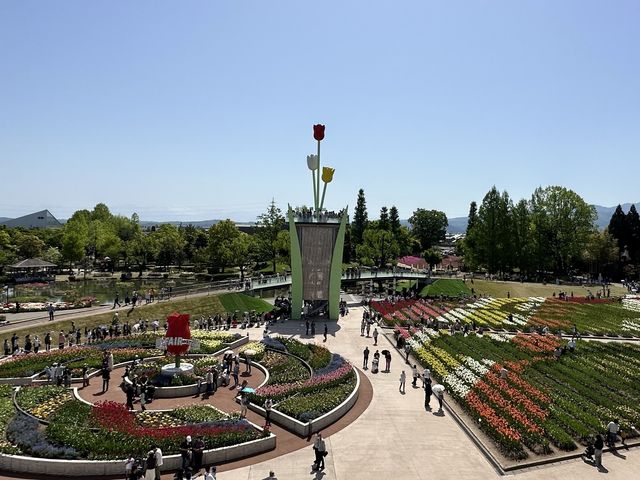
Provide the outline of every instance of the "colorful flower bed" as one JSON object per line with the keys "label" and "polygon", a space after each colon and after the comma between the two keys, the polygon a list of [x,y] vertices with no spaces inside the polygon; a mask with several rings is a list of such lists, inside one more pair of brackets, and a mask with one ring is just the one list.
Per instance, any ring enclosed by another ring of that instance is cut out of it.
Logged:
{"label": "colorful flower bed", "polygon": [[382,301],[371,301],[371,308],[382,315],[384,323],[389,326],[399,325],[403,326],[408,323],[417,324],[422,322],[420,321],[439,317],[448,311],[449,307],[441,304],[436,305],[425,300],[418,300],[412,299],[410,300],[403,300],[393,303],[386,300]]}
{"label": "colorful flower bed", "polygon": [[[190,353],[214,353],[220,351],[224,345],[238,340],[241,336],[240,334],[220,331],[194,330],[190,332],[192,339],[198,340],[200,344],[199,348],[190,350]],[[134,347],[147,348],[154,348],[156,344],[156,340],[164,336],[164,331],[159,330],[155,333],[149,332],[111,338],[92,344],[94,347],[106,349]]]}
{"label": "colorful flower bed", "polygon": [[[574,450],[590,436],[603,431],[606,424],[614,418],[619,418],[624,432],[628,435],[635,434],[630,427],[640,422],[640,412],[636,407],[640,402],[640,389],[635,372],[640,368],[640,346],[627,344],[588,342],[579,342],[575,353],[566,352],[557,360],[553,352],[559,345],[567,343],[552,336],[518,334],[510,338],[498,335],[450,335],[445,331],[426,330],[415,335],[408,341],[420,362],[431,369],[434,376],[446,387],[448,392],[508,458],[521,459],[533,454],[542,455],[554,450]],[[500,373],[503,367],[508,371],[505,379]]]}
{"label": "colorful flower bed", "polygon": [[[28,377],[41,372],[47,367],[55,363],[61,363],[73,369],[80,369],[86,364],[91,369],[97,369],[101,367],[103,353],[100,349],[89,346],[83,347],[73,347],[64,349],[12,357],[0,363],[0,378]],[[144,358],[163,355],[162,351],[153,349],[135,348],[112,349],[115,364],[132,360],[137,357]]]}

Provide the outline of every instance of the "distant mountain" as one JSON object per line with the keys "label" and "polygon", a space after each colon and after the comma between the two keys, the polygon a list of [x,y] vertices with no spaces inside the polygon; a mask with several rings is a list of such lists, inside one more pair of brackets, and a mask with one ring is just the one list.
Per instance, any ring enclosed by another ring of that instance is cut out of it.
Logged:
{"label": "distant mountain", "polygon": [[[606,207],[598,205],[593,205],[596,209],[597,217],[595,223],[598,229],[603,229],[608,226],[611,218],[617,207],[617,205],[612,207]],[[448,219],[449,225],[447,229],[447,233],[453,234],[466,232],[467,222],[468,222],[467,217],[455,217]],[[627,213],[632,205],[631,203],[626,203],[621,205],[624,212]],[[635,203],[636,209],[640,210],[640,203]]]}
{"label": "distant mountain", "polygon": [[0,222],[2,222],[7,221],[12,219],[8,217],[7,217],[0,217]]}

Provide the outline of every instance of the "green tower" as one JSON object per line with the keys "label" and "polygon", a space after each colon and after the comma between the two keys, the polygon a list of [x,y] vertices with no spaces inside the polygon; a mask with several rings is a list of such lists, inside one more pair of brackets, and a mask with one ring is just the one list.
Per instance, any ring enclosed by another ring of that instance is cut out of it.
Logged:
{"label": "green tower", "polygon": [[[301,318],[304,308],[313,310],[314,306],[328,306],[329,319],[337,320],[339,315],[340,290],[342,271],[342,261],[346,226],[348,215],[346,208],[336,213],[324,210],[324,202],[327,186],[333,179],[334,169],[329,167],[320,168],[320,144],[324,137],[324,125],[313,125],[314,137],[317,142],[317,155],[308,155],[307,160],[308,167],[312,172],[314,199],[314,208],[294,209],[289,205],[288,217],[291,247],[290,251],[292,279],[292,319],[297,320]],[[322,194],[320,197],[320,182],[321,178],[323,182]]]}

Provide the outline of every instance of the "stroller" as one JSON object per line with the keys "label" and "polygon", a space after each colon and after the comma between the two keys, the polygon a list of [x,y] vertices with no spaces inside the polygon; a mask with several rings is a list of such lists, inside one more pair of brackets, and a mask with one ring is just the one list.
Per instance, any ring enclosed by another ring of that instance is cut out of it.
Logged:
{"label": "stroller", "polygon": [[589,460],[590,462],[594,462],[594,457],[593,457],[595,453],[594,442],[592,438],[588,438],[587,445],[583,454],[582,455],[583,458]]}
{"label": "stroller", "polygon": [[378,357],[374,357],[372,364],[371,373],[378,373],[379,365],[379,359]]}

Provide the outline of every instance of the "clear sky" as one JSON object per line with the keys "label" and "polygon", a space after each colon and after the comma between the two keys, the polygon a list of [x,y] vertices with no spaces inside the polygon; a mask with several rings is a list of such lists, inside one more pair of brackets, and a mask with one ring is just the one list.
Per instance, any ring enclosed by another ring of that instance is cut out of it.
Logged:
{"label": "clear sky", "polygon": [[377,217],[380,206],[396,204],[403,219],[418,207],[443,210],[451,217],[466,215],[470,201],[479,201],[493,184],[517,199],[529,196],[535,187],[558,184],[572,188],[590,202],[607,206],[640,200],[640,4],[639,0],[427,1],[130,1],[0,1],[0,216],[14,217],[47,207],[60,219],[102,201],[125,216],[137,211],[143,220],[199,220],[229,217],[238,221],[252,221],[274,197],[279,206],[312,204],[312,187],[305,155],[315,152],[312,124],[327,124],[321,162],[337,169],[325,201],[330,210],[355,205],[357,190],[364,187],[370,217]]}

